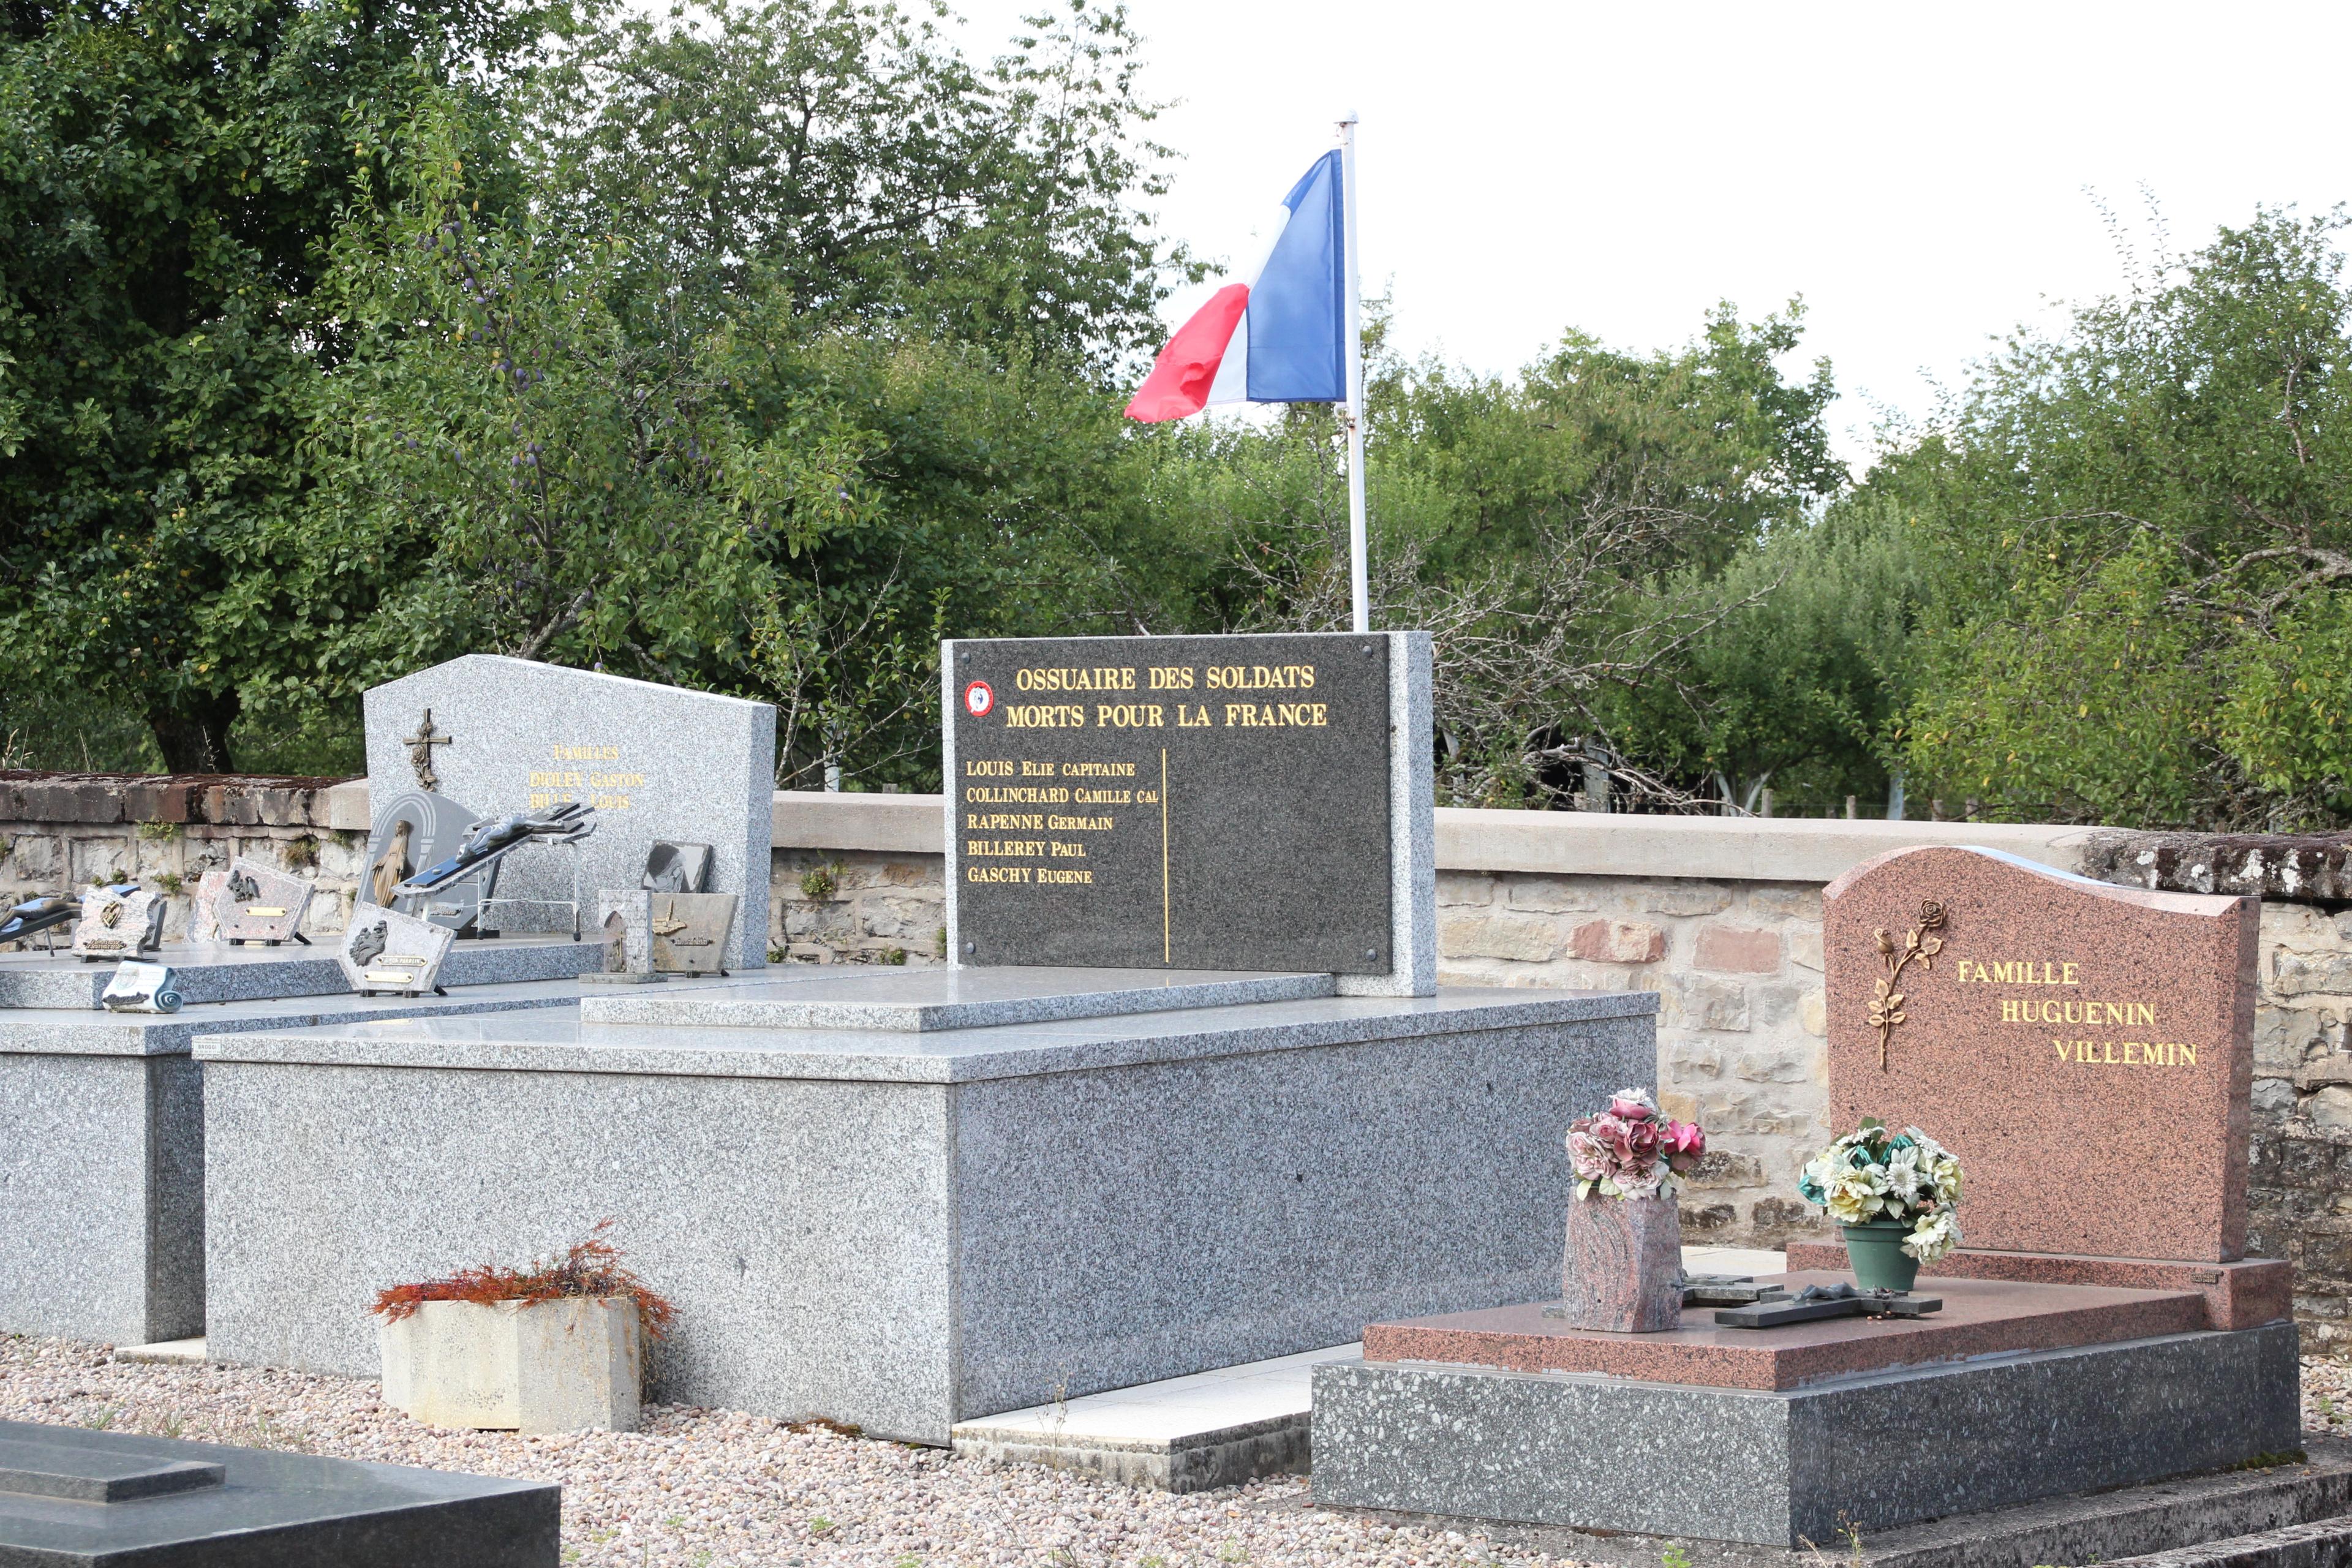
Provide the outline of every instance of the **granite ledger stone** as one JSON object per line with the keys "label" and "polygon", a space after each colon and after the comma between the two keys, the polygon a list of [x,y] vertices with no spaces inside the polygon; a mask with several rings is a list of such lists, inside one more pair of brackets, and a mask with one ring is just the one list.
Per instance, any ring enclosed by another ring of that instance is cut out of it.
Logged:
{"label": "granite ledger stone", "polygon": [[1843,1542],[1849,1529],[1867,1539],[1913,1521],[1973,1513],[2041,1498],[2122,1487],[2278,1455],[2297,1447],[2295,1330],[2284,1322],[2235,1333],[2177,1333],[1862,1373],[1774,1391],[1647,1381],[1643,1378],[1416,1363],[1336,1362],[1315,1368],[1312,1408],[1315,1497],[1318,1504],[1412,1510],[1797,1548]]}
{"label": "granite ledger stone", "polygon": [[290,1568],[296,1564],[334,1564],[338,1568],[408,1568],[425,1563],[463,1563],[471,1568],[554,1568],[560,1558],[560,1488],[555,1485],[89,1429],[0,1421],[0,1563],[10,1564],[172,1564],[173,1568]]}
{"label": "granite ledger stone", "polygon": [[[527,1257],[610,1216],[635,1267],[677,1306],[677,1327],[655,1361],[661,1397],[796,1419],[818,1414],[890,1437],[942,1444],[963,1418],[1348,1342],[1370,1319],[1549,1295],[1557,1278],[1557,1198],[1524,1172],[1558,1155],[1558,1126],[1655,1060],[1654,994],[1512,991],[1385,1000],[1320,996],[943,1029],[726,1027],[587,1023],[568,1011],[484,1016],[471,1024],[206,1038],[208,1354],[226,1360],[369,1374],[378,1352],[360,1302],[389,1283],[438,1275],[483,1255]],[[893,993],[922,973],[887,971],[824,984]]]}
{"label": "granite ledger stone", "polygon": [[1922,1128],[1959,1157],[1967,1175],[1961,1218],[1967,1247],[2004,1251],[2229,1262],[2245,1251],[2257,900],[2129,889],[2058,872],[1992,850],[1937,846],[1898,850],[1864,863],[1827,886],[1824,908],[1831,1114],[1842,1131],[1866,1116]]}
{"label": "granite ledger stone", "polygon": [[[469,655],[371,689],[365,699],[369,773],[389,795],[401,779],[458,802],[487,818],[579,802],[595,807],[596,832],[572,848],[524,847],[502,864],[499,897],[572,900],[572,855],[580,856],[579,898],[590,906],[602,889],[636,887],[656,841],[711,845],[710,889],[739,894],[744,904],[730,942],[730,968],[758,968],[765,963],[775,711],[763,703],[497,656]],[[436,742],[428,754],[435,784],[424,786],[416,754],[427,709]],[[502,908],[497,924],[508,931],[534,929],[518,911]],[[551,913],[536,929],[571,931],[570,919]]]}
{"label": "granite ledger stone", "polygon": [[1015,640],[943,644],[950,959],[957,965],[1046,965],[1315,971],[1339,974],[1349,994],[1426,994],[1434,988],[1433,786],[1428,750],[1403,739],[1426,733],[1429,645],[1425,633]]}

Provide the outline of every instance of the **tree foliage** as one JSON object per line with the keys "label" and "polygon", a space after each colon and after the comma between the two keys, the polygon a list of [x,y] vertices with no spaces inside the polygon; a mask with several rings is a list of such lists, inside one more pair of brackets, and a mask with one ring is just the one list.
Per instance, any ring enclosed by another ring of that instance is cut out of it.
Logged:
{"label": "tree foliage", "polygon": [[302,507],[307,478],[297,458],[311,382],[343,350],[339,332],[310,310],[336,227],[352,210],[358,175],[397,156],[395,139],[410,110],[429,90],[480,100],[541,19],[496,0],[210,0],[205,5],[11,2],[0,15],[0,689],[101,692],[144,710],[169,766],[224,769],[246,671],[283,660],[285,646],[239,583],[260,565],[265,533]]}
{"label": "tree foliage", "polygon": [[1916,504],[1945,609],[1923,652],[1907,755],[1924,785],[1985,814],[2130,824],[2284,828],[2341,823],[2352,810],[2352,760],[2341,738],[2344,655],[2331,643],[2352,578],[2352,397],[2338,214],[2311,219],[2266,211],[2127,293],[2078,309],[2063,336],[2020,336],[1976,378],[1947,431],[1903,454],[1873,483]]}

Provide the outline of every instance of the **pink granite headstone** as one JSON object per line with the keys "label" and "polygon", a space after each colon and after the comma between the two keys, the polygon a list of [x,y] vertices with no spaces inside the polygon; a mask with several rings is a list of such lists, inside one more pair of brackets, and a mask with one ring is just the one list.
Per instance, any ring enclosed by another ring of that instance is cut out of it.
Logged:
{"label": "pink granite headstone", "polygon": [[1867,1116],[1920,1128],[1958,1155],[1965,1173],[1959,1219],[1969,1248],[2221,1262],[2241,1258],[2245,1247],[2257,900],[2129,889],[2054,871],[1996,851],[1932,846],[1893,851],[1857,867],[1824,889],[1830,1112],[1839,1132]]}

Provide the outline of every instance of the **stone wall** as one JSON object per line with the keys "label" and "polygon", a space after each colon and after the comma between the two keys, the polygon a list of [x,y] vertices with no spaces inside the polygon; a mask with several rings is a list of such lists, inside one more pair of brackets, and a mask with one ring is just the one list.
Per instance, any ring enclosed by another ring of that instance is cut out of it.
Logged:
{"label": "stone wall", "polygon": [[314,879],[319,888],[302,922],[307,934],[341,933],[347,921],[365,858],[367,816],[365,785],[326,779],[195,776],[136,777],[0,771],[0,897],[12,902],[37,893],[68,891],[103,882],[134,879],[167,893],[166,940],[178,940],[187,930],[192,894],[203,873],[246,855]]}
{"label": "stone wall", "polygon": [[[2257,1251],[2297,1263],[2301,1313],[2310,1342],[2352,1352],[2352,910],[2334,896],[2349,887],[2345,842],[2096,834],[2043,826],[1654,817],[1450,810],[1438,812],[1441,976],[1444,983],[1660,991],[1658,1087],[1667,1106],[1708,1126],[1715,1151],[1686,1194],[1685,1220],[1695,1240],[1770,1246],[1819,1229],[1792,1192],[1797,1166],[1826,1137],[1820,889],[1869,857],[1912,843],[1977,843],[2115,881],[2264,897],[2255,1044],[2253,1231]],[[316,780],[125,779],[0,773],[0,891],[23,895],[126,874],[190,889],[202,870],[242,852],[317,873],[322,887],[307,925],[321,934],[341,930],[364,858],[365,786]],[[941,962],[940,804],[938,796],[778,795],[769,921],[772,962],[927,965]],[[185,929],[184,891],[173,900],[172,930]]]}
{"label": "stone wall", "polygon": [[2286,1258],[2295,1265],[2298,1307],[2307,1345],[2343,1354],[2352,1347],[2352,1054],[2347,1054],[2347,1020],[2352,1018],[2352,913],[2266,900],[2263,915],[2253,1094],[2253,1208],[2250,1246],[2257,1254]]}
{"label": "stone wall", "polygon": [[1811,1148],[1827,1140],[1820,884],[1447,870],[1439,879],[1442,983],[1659,992],[1660,1103],[1670,1114],[1696,1120],[1710,1131],[1710,1155],[1685,1188],[1683,1216],[1686,1233],[1712,1243],[1767,1244],[1811,1231],[1811,1211],[1793,1197],[1794,1175]]}

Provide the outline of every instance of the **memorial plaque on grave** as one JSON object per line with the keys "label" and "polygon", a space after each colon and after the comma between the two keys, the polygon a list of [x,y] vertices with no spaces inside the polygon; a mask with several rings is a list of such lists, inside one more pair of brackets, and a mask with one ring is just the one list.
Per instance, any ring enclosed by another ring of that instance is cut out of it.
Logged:
{"label": "memorial plaque on grave", "polygon": [[[764,965],[773,800],[774,710],[769,704],[499,656],[469,655],[370,689],[364,700],[370,782],[379,809],[400,795],[456,802],[482,820],[579,804],[594,807],[595,832],[574,846],[527,845],[501,863],[496,892],[501,902],[481,923],[504,932],[572,931],[576,912],[587,925],[601,889],[637,887],[656,842],[709,846],[709,889],[742,899],[725,966],[735,971]],[[423,845],[412,841],[404,855],[420,868]],[[376,858],[394,854],[388,839],[371,850]]]}
{"label": "memorial plaque on grave", "polygon": [[362,906],[355,910],[338,952],[338,962],[352,989],[362,995],[389,994],[420,995],[437,989],[437,975],[447,956],[454,939],[447,928],[388,908]]}
{"label": "memorial plaque on grave", "polygon": [[225,877],[214,887],[213,902],[207,913],[214,939],[232,943],[257,942],[274,945],[296,938],[314,889],[309,879],[288,874],[245,856],[235,858]]}
{"label": "memorial plaque on grave", "polygon": [[2257,900],[2138,890],[2087,880],[1987,849],[1932,846],[1895,851],[1857,867],[1824,889],[1831,1116],[1840,1131],[1868,1116],[1921,1128],[1958,1154],[1966,1173],[1960,1218],[1969,1248],[2221,1262],[2241,1258],[2245,1246]]}
{"label": "memorial plaque on grave", "polygon": [[1388,973],[1395,963],[1391,752],[1397,740],[1390,666],[1402,646],[1387,635],[959,641],[945,645],[950,879],[960,963],[1321,971],[1347,975]]}
{"label": "memorial plaque on grave", "polygon": [[72,939],[72,952],[85,960],[127,959],[159,948],[165,909],[159,893],[126,883],[86,889],[81,899],[81,914]]}

